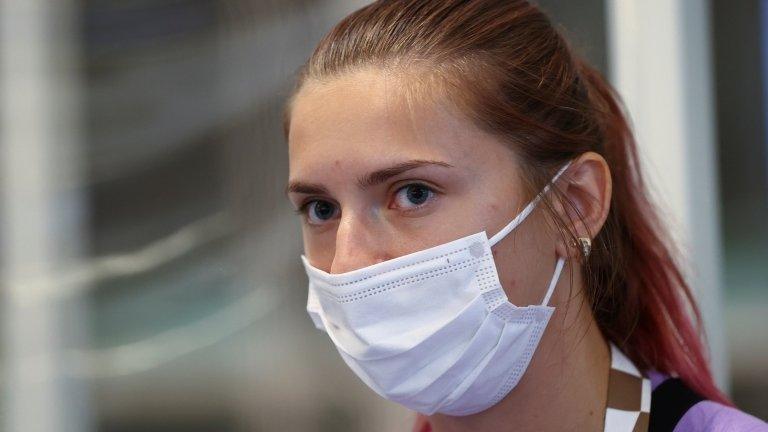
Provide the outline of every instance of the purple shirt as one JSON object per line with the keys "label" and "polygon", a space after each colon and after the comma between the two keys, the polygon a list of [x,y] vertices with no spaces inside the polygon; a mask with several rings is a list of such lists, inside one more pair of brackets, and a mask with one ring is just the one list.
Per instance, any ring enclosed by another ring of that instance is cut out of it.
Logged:
{"label": "purple shirt", "polygon": [[[731,407],[712,401],[704,400],[696,404],[686,412],[675,428],[674,432],[768,432],[768,424],[755,417]],[[646,373],[651,381],[652,390],[666,380],[669,376],[653,371]]]}

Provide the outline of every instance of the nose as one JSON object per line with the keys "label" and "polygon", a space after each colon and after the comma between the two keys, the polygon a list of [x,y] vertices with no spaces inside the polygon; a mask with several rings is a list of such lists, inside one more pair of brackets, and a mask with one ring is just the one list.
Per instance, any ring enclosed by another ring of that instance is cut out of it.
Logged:
{"label": "nose", "polygon": [[350,212],[342,216],[337,229],[334,258],[329,272],[333,274],[344,273],[358,269],[393,258],[387,251],[387,237],[384,233],[379,220]]}

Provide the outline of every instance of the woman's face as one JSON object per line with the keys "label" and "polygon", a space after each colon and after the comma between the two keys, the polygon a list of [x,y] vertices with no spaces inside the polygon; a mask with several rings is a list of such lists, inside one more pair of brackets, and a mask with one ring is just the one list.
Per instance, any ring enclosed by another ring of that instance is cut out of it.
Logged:
{"label": "woman's face", "polygon": [[[475,127],[445,103],[413,102],[409,108],[396,77],[371,69],[343,76],[326,83],[308,81],[294,100],[289,135],[289,198],[301,215],[305,254],[313,265],[330,273],[343,273],[450,241],[484,230],[491,236],[512,220],[528,201],[522,186],[519,162],[509,147]],[[519,305],[540,303],[555,264],[555,240],[539,208],[493,249],[502,284],[512,302]]]}

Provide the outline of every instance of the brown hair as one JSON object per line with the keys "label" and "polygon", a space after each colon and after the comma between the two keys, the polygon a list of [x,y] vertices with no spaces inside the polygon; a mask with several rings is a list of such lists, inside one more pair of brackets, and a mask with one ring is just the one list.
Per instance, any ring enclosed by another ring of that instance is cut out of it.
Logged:
{"label": "brown hair", "polygon": [[[543,12],[525,0],[380,0],[360,9],[343,19],[323,38],[298,77],[294,95],[308,79],[326,80],[363,67],[377,67],[398,71],[439,87],[478,127],[501,138],[511,146],[523,162],[531,191],[540,190],[562,164],[589,150],[604,156],[610,168],[613,180],[611,207],[604,226],[594,237],[592,253],[584,264],[586,295],[601,331],[641,368],[676,374],[703,397],[727,403],[727,398],[715,387],[699,334],[701,318],[689,288],[675,260],[676,255],[651,202],[641,174],[636,145],[619,97],[598,71],[577,57]],[[571,221],[558,221],[562,232],[574,239]],[[286,110],[284,129],[287,139],[290,122],[290,101]]]}

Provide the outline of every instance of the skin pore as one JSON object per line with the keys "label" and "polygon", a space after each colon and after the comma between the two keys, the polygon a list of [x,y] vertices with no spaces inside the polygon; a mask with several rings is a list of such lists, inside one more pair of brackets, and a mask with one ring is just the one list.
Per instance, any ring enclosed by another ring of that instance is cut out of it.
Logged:
{"label": "skin pore", "polygon": [[[289,135],[289,199],[301,215],[305,254],[313,265],[330,273],[344,273],[485,230],[491,237],[523,209],[531,197],[524,191],[519,161],[510,146],[474,126],[448,103],[430,102],[407,104],[401,90],[403,77],[372,68],[349,73],[326,82],[307,81],[293,102]],[[594,431],[603,429],[610,355],[608,345],[596,324],[584,298],[579,251],[563,239],[541,204],[526,220],[492,249],[500,280],[511,303],[522,306],[541,303],[559,255],[569,258],[549,304],[556,308],[528,369],[517,386],[499,403],[480,413],[459,417],[436,414],[428,418],[434,431]],[[610,173],[603,157],[591,152],[577,158],[556,184],[582,215],[575,227],[578,236],[585,237],[598,232],[607,216],[611,193]],[[570,209],[553,200],[555,212],[567,221]]]}

